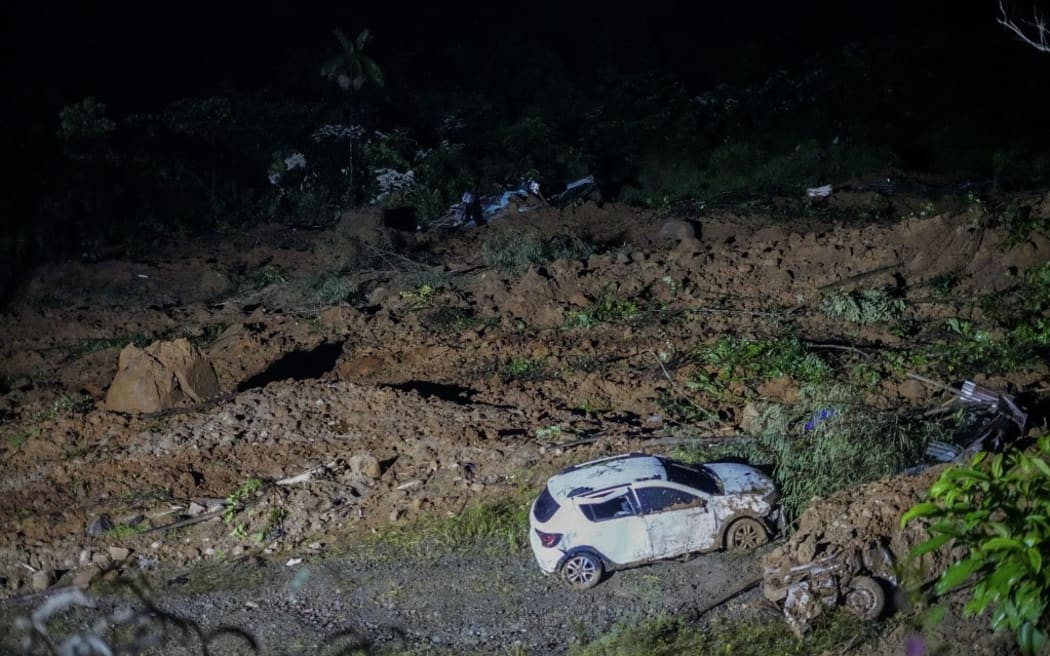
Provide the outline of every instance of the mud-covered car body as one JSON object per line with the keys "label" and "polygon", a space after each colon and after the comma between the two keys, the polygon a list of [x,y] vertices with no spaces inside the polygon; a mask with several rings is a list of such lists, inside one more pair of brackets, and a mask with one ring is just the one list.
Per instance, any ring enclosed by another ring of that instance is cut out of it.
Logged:
{"label": "mud-covered car body", "polygon": [[[642,454],[629,454],[584,463],[567,469],[549,479],[543,491],[533,503],[530,514],[530,543],[540,569],[549,575],[561,571],[570,584],[583,588],[596,584],[603,572],[690,553],[715,550],[727,546],[752,547],[765,542],[780,518],[777,489],[769,476],[751,466],[735,463],[711,463],[692,466],[669,458]],[[573,569],[579,565],[598,570],[596,576],[574,577]],[[573,560],[574,554],[588,554],[586,561]],[[731,540],[726,539],[729,532],[736,536]]]}

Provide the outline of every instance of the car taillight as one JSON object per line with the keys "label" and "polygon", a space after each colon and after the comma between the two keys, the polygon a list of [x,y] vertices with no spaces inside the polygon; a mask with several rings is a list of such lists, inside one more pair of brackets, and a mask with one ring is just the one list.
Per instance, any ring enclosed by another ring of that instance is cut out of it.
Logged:
{"label": "car taillight", "polygon": [[562,538],[562,534],[552,533],[546,533],[536,529],[535,531],[544,547],[550,548],[556,546]]}

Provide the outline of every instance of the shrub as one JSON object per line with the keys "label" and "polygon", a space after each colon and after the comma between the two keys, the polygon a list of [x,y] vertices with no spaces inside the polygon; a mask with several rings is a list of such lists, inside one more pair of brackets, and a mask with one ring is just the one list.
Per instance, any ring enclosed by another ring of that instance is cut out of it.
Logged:
{"label": "shrub", "polygon": [[569,311],[566,316],[564,328],[591,328],[602,323],[616,323],[629,321],[638,317],[641,311],[636,303],[620,296],[608,286],[591,307],[584,310]]}
{"label": "shrub", "polygon": [[545,237],[536,232],[507,230],[503,230],[484,240],[482,247],[482,258],[485,263],[508,272],[515,272],[523,270],[529,266],[537,266],[561,259],[585,259],[596,251],[594,245],[584,241],[574,235],[555,235],[551,237]]}
{"label": "shrub", "polygon": [[729,381],[762,380],[788,375],[802,383],[818,383],[828,379],[831,369],[819,355],[809,352],[797,338],[785,337],[768,340],[758,340],[730,335],[719,339],[714,344],[697,347],[693,356],[701,363],[715,369],[713,373],[708,370],[697,375],[689,386],[714,392],[721,393]]}
{"label": "shrub", "polygon": [[1013,632],[1023,653],[1033,655],[1047,651],[1047,608],[1050,603],[1050,567],[1043,561],[1050,548],[1050,435],[1041,437],[1032,452],[1013,451],[992,455],[986,452],[979,452],[967,466],[947,469],[929,491],[929,500],[913,506],[901,519],[902,526],[919,517],[935,520],[929,530],[932,537],[913,551],[916,556],[935,550],[946,544],[966,547],[967,556],[949,567],[939,576],[934,594],[940,596],[973,583],[965,614],[975,616],[990,608],[992,629],[1006,628]]}
{"label": "shrub", "polygon": [[933,429],[930,425],[912,423],[893,413],[880,413],[863,407],[856,391],[849,387],[807,387],[800,390],[801,402],[795,405],[770,404],[761,408],[756,423],[755,437],[738,445],[735,454],[755,463],[773,463],[775,478],[781,490],[782,504],[789,518],[797,517],[814,497],[826,496],[848,486],[862,484],[896,472],[919,461]]}
{"label": "shrub", "polygon": [[880,323],[886,324],[898,321],[902,318],[907,308],[904,300],[894,296],[890,290],[882,289],[866,289],[852,292],[837,291],[827,294],[823,299],[821,305],[822,310],[829,319],[837,319],[864,325]]}

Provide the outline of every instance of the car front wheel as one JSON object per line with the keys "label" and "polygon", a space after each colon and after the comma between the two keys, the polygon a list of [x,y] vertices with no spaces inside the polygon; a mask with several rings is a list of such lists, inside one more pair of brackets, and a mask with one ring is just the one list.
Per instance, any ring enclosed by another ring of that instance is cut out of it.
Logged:
{"label": "car front wheel", "polygon": [[747,551],[758,547],[768,542],[769,536],[764,526],[757,520],[750,518],[742,518],[732,523],[727,532],[725,542],[727,548],[736,551]]}
{"label": "car front wheel", "polygon": [[605,569],[601,559],[591,552],[579,552],[570,556],[562,566],[562,576],[566,583],[575,589],[582,590],[592,588],[600,581]]}
{"label": "car front wheel", "polygon": [[885,606],[885,593],[880,583],[871,577],[861,576],[853,578],[850,584],[850,588],[846,594],[844,601],[847,608],[863,621],[871,621],[877,619],[881,614]]}

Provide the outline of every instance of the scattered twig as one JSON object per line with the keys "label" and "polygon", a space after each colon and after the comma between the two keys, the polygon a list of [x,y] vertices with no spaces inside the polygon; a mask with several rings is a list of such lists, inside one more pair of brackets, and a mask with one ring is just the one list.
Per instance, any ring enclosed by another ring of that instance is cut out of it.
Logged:
{"label": "scattered twig", "polygon": [[871,354],[860,349],[860,348],[842,345],[832,344],[819,344],[806,342],[805,344],[809,349],[824,350],[837,350],[855,353],[865,358],[870,358]]}
{"label": "scattered twig", "polygon": [[142,531],[139,535],[157,532],[164,532],[178,528],[191,525],[221,516],[227,510],[223,508],[183,520]]}
{"label": "scattered twig", "polygon": [[910,371],[907,375],[908,377],[942,390],[951,392],[955,396],[957,397],[962,395],[962,391],[958,389],[920,375]]}
{"label": "scattered twig", "polygon": [[699,609],[692,609],[687,614],[687,621],[697,621],[704,615],[714,609],[725,604],[744,593],[758,586],[763,581],[760,575],[746,581],[740,586],[721,598]]}
{"label": "scattered twig", "polygon": [[[1040,14],[1037,7],[1033,7],[1033,21],[1021,21],[1020,25],[1012,20],[1009,16],[1005,3],[1000,0],[999,5],[1000,16],[997,18],[997,22],[1011,31],[1016,35],[1026,44],[1043,53],[1050,53],[1050,38],[1048,38],[1048,30],[1045,17]],[[1026,33],[1026,29],[1034,32],[1034,37]]]}
{"label": "scattered twig", "polygon": [[721,420],[714,416],[713,413],[698,405],[681,391],[677,383],[672,377],[657,353],[652,350],[647,351],[654,357],[676,396],[681,400],[697,410],[708,415],[711,415],[714,421],[721,424]]}
{"label": "scattered twig", "polygon": [[819,287],[818,290],[824,291],[825,290],[839,287],[887,272],[899,268],[899,264],[891,264],[850,276],[841,280],[826,284]]}
{"label": "scattered twig", "polygon": [[376,255],[392,266],[395,266],[395,270],[401,272],[392,262],[398,261],[416,270],[423,270],[434,271],[440,269],[441,265],[428,265],[395,252],[378,248],[374,245],[366,242],[364,245]]}
{"label": "scattered twig", "polygon": [[278,480],[274,483],[277,485],[286,486],[309,482],[314,475],[327,469],[334,467],[336,463],[334,461],[329,463],[315,466],[297,475]]}
{"label": "scattered twig", "polygon": [[701,314],[741,314],[751,316],[756,316],[780,318],[786,314],[790,314],[791,310],[784,312],[768,312],[744,310],[729,308],[704,307],[685,309],[686,314],[696,313]]}
{"label": "scattered twig", "polygon": [[594,443],[605,437],[608,433],[603,432],[598,434],[572,441],[553,445],[545,446],[541,448],[541,453],[555,452],[559,453],[563,450],[580,446]]}

